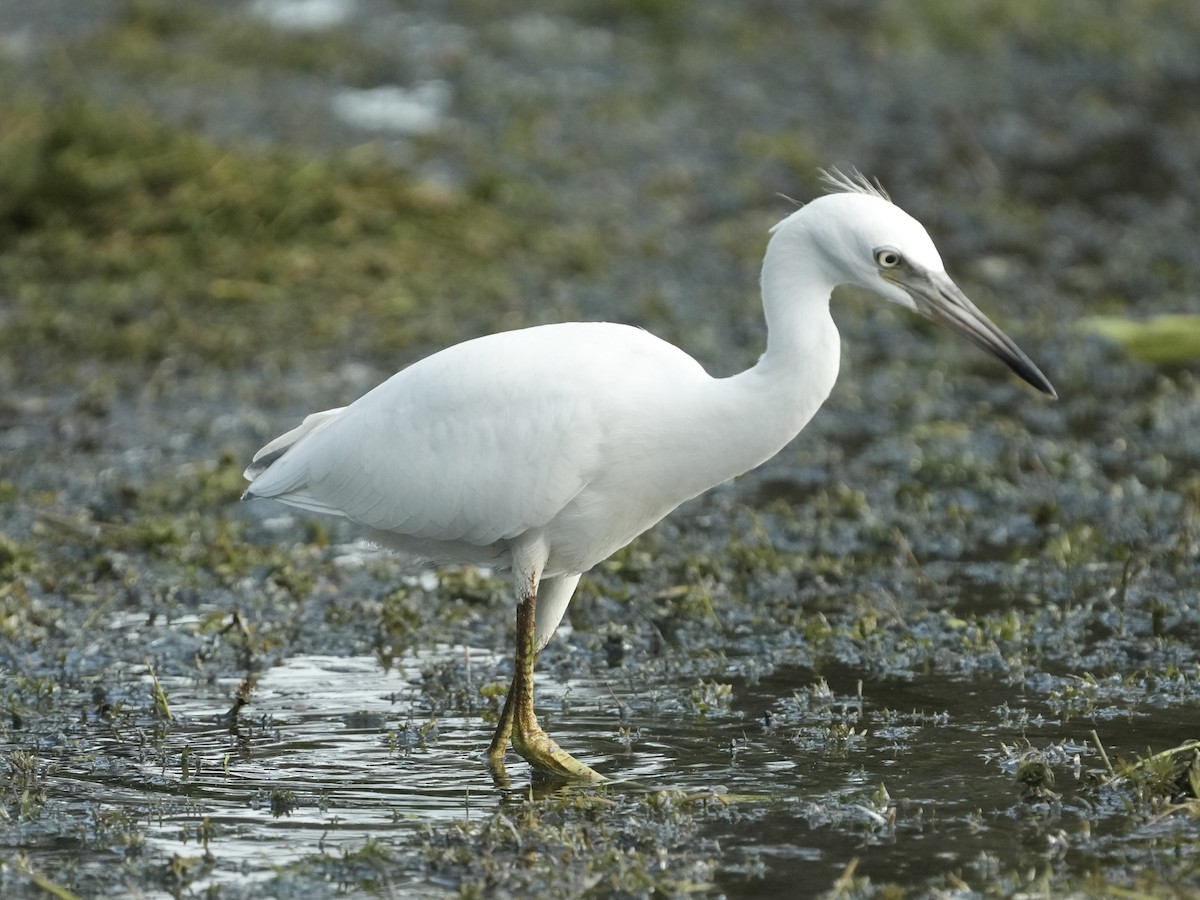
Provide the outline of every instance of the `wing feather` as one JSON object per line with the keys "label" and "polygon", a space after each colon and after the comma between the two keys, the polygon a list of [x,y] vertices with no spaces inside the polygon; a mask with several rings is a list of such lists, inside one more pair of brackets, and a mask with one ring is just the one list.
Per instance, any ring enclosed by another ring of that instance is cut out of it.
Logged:
{"label": "wing feather", "polygon": [[618,392],[600,389],[601,384],[638,377],[638,360],[648,356],[700,369],[697,363],[671,346],[631,327],[593,323],[539,327],[494,335],[457,345],[412,365],[347,407],[310,416],[302,425],[264,447],[255,459],[273,459],[264,470],[247,469],[253,481],[247,495],[274,498],[303,509],[337,514],[378,530],[429,541],[453,541],[485,546],[546,524],[582,490],[602,462],[601,453],[610,412],[598,407]]}

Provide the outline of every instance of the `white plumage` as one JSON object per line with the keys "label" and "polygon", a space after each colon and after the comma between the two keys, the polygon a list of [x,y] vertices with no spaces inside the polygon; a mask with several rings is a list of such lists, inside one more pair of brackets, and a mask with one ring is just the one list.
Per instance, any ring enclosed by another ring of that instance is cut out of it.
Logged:
{"label": "white plumage", "polygon": [[[534,765],[559,776],[595,778],[597,774],[559,749],[538,727],[532,713],[532,658],[556,628],[581,574],[623,546],[686,500],[765,461],[796,435],[826,399],[839,371],[839,336],[828,309],[831,290],[842,282],[858,284],[952,326],[993,353],[1040,390],[1053,395],[1049,382],[1017,347],[969,303],[942,270],[941,259],[924,229],[864,178],[833,175],[838,191],[800,209],[773,228],[761,277],[769,346],[755,367],[729,378],[713,378],[688,354],[638,329],[604,322],[551,325],[491,335],[455,345],[406,368],[347,407],[317,413],[258,452],[245,475],[252,483],[245,496],[276,499],[308,511],[340,515],[363,526],[372,538],[407,555],[437,562],[479,563],[513,568],[519,605],[518,668],[511,696],[527,693],[529,708],[517,697],[515,745]],[[491,750],[497,758],[506,747],[514,716],[508,707]]]}

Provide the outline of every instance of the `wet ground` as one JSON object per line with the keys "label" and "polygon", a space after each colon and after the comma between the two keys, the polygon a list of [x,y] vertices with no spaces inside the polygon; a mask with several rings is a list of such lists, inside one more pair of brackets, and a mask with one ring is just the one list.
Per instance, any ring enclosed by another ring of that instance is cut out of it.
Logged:
{"label": "wet ground", "polygon": [[[1199,15],[1184,4],[563,2],[501,12],[479,3],[123,1],[0,6],[0,873],[3,896],[646,896],[1192,896],[1200,887],[1198,568],[1200,395],[1188,318],[1122,346],[1087,323],[1200,312]],[[718,374],[749,365],[763,346],[755,279],[768,227],[816,190],[817,166],[858,165],[930,228],[952,275],[1043,366],[1062,398],[1050,403],[950,336],[857,293],[836,298],[844,368],[831,400],[801,437],[764,468],[691,503],[589,575],[540,667],[539,711],[561,744],[616,780],[602,789],[540,785],[518,761],[498,785],[481,760],[511,669],[512,606],[503,577],[480,571],[414,572],[356,542],[353,530],[265,503],[239,504],[240,471],[253,450],[312,410],[341,404],[434,347],[495,329],[574,318],[630,321],[683,345]]]}

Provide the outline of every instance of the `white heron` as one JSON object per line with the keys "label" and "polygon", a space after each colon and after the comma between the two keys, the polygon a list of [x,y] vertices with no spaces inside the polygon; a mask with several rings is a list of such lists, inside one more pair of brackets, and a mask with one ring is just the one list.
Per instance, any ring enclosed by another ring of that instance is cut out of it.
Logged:
{"label": "white heron", "polygon": [[317,412],[258,451],[244,474],[252,483],[244,497],[271,498],[304,510],[341,516],[361,525],[371,540],[416,559],[437,563],[479,564],[511,570],[516,602],[515,674],[488,755],[499,770],[509,745],[538,771],[563,779],[604,780],[561,748],[538,724],[533,705],[535,661],[563,616],[581,575],[638,536],[685,501],[768,460],[797,435],[830,394],[839,370],[840,338],[830,313],[831,292],[841,284],[856,284],[954,329],[1007,364],[1022,379],[1053,398],[1055,389],[1030,359],[969,300],[950,279],[926,230],[862,174],[826,173],[832,191],[800,208],[773,227],[762,268],[761,292],[768,333],[766,350],[752,369],[717,379],[683,351],[635,327],[606,323],[553,324],[494,334],[455,345],[411,365],[346,407]]}

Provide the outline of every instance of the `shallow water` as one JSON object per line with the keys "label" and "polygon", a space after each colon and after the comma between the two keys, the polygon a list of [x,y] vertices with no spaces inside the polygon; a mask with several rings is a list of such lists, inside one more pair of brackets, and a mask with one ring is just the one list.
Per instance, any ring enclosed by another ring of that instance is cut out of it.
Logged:
{"label": "shallow water", "polygon": [[[420,707],[422,671],[432,663],[486,673],[497,661],[487,650],[448,646],[403,658],[386,673],[374,657],[296,656],[263,671],[234,726],[228,712],[237,682],[160,678],[174,721],[123,728],[95,719],[65,740],[46,734],[39,753],[49,766],[46,803],[57,821],[79,819],[81,833],[105,820],[136,820],[143,853],[197,865],[207,849],[208,861],[186,878],[187,891],[276,891],[283,872],[316,859],[343,860],[370,845],[396,855],[383,873],[358,877],[359,885],[400,897],[458,890],[455,881],[432,877],[421,859],[432,830],[513,814],[528,797],[590,795],[605,798],[609,816],[638,815],[638,797],[665,791],[690,798],[697,845],[721,848],[713,886],[735,895],[794,897],[797,883],[827,889],[853,861],[855,875],[881,883],[930,881],[943,874],[973,880],[1023,866],[1038,867],[1080,845],[1103,856],[1110,811],[1091,786],[1100,768],[1088,722],[1065,723],[1048,711],[1044,695],[1027,685],[936,677],[868,681],[860,687],[853,668],[780,668],[753,683],[733,678],[731,702],[700,717],[685,699],[695,686],[665,678],[639,683],[635,694],[604,680],[573,679],[569,687],[545,677],[537,683],[543,721],[561,744],[615,780],[610,786],[587,788],[530,783],[528,768],[509,754],[509,783],[498,785],[483,760],[492,725],[479,714],[439,713],[431,731],[429,711]],[[1193,706],[1164,717],[1135,705],[1095,726],[1111,755],[1179,741],[1200,731],[1200,712]],[[1015,777],[1022,754],[1046,759],[1057,774],[1052,793],[1033,797]],[[77,850],[57,842],[32,849],[30,861],[44,871],[58,871]],[[76,878],[112,861],[84,856],[74,862]],[[150,675],[130,672],[128,690],[152,691]],[[146,897],[170,896],[180,888],[140,886]]]}

